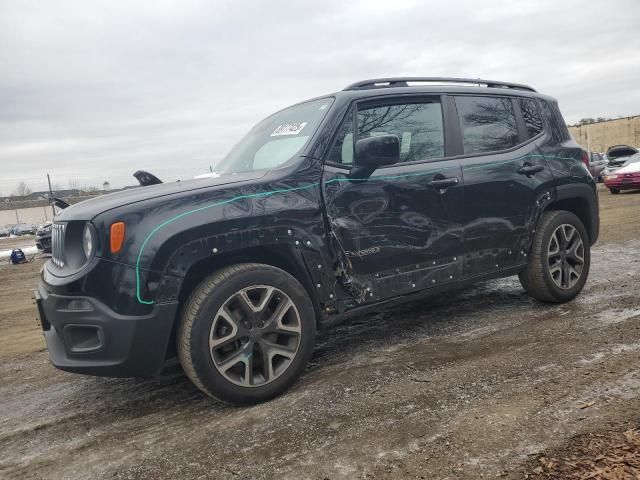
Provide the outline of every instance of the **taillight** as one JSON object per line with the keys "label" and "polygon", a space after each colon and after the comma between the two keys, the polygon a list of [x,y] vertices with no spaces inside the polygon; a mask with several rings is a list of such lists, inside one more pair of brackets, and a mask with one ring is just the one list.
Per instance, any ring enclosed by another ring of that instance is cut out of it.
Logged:
{"label": "taillight", "polygon": [[582,151],[582,157],[581,159],[584,164],[588,169],[589,166],[589,155],[587,151],[583,150]]}

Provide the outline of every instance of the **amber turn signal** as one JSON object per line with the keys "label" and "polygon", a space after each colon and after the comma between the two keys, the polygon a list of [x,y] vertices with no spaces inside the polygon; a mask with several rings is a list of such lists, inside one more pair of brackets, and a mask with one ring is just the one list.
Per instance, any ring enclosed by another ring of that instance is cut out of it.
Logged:
{"label": "amber turn signal", "polygon": [[124,242],[125,234],[125,222],[116,222],[111,225],[110,232],[110,250],[112,254],[118,253],[122,248]]}

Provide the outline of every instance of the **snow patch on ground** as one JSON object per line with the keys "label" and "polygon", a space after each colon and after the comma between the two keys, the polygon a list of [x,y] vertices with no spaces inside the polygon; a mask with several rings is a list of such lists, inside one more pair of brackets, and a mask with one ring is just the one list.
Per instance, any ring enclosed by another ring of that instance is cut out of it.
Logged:
{"label": "snow patch on ground", "polygon": [[612,310],[600,312],[596,315],[593,318],[598,322],[605,325],[610,325],[626,321],[640,315],[640,308],[617,308]]}
{"label": "snow patch on ground", "polygon": [[[35,245],[34,246],[24,247],[16,247],[21,249],[25,255],[33,255],[38,253],[38,249]],[[0,259],[7,259],[10,257],[12,250],[4,250],[0,251]]]}

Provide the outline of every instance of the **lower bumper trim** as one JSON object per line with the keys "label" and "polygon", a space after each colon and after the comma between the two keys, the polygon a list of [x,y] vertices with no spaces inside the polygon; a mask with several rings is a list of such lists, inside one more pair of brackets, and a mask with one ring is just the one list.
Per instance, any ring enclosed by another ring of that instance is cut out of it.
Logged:
{"label": "lower bumper trim", "polygon": [[[118,314],[94,298],[61,296],[48,293],[41,279],[36,297],[43,326],[43,331],[49,352],[50,361],[56,368],[70,372],[100,376],[119,377],[149,377],[157,374],[164,368],[168,344],[170,340],[178,307],[177,303],[156,305],[149,314],[142,316],[127,316]],[[75,311],[59,308],[74,299],[88,302],[93,308],[89,311],[85,310]]]}

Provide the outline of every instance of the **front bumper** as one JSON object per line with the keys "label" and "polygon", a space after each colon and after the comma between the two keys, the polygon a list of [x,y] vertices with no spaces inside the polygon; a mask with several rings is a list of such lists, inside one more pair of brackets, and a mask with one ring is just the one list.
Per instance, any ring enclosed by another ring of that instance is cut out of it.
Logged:
{"label": "front bumper", "polygon": [[36,247],[40,250],[41,250],[46,253],[51,253],[52,248],[51,250],[52,245],[51,240],[51,235],[48,235],[44,236],[36,236]]}
{"label": "front bumper", "polygon": [[101,376],[118,377],[148,377],[158,374],[163,368],[177,310],[177,303],[155,305],[151,313],[141,316],[132,316],[120,315],[95,298],[82,296],[66,296],[54,294],[49,291],[45,282],[41,278],[34,294],[39,316],[49,353],[51,363],[57,368],[70,372]]}

